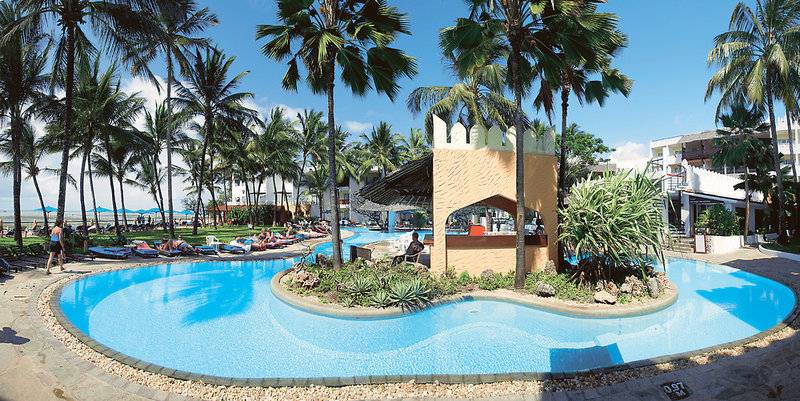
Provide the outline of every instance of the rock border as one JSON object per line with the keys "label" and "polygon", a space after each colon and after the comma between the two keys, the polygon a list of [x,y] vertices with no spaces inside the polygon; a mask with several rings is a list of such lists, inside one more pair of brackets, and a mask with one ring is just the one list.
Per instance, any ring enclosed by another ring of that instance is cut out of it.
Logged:
{"label": "rock border", "polygon": [[[800,291],[793,286],[786,285],[793,291],[796,301],[793,309],[782,322],[772,328],[743,339],[692,351],[585,371],[552,373],[546,372],[525,372],[497,374],[451,375],[394,375],[311,378],[260,378],[240,379],[197,374],[166,368],[133,358],[108,348],[88,337],[70,323],[61,311],[59,301],[61,292],[66,284],[80,278],[113,270],[130,269],[151,266],[163,263],[144,263],[125,267],[105,269],[86,275],[76,275],[51,283],[38,294],[38,304],[45,304],[38,312],[44,319],[55,318],[68,338],[50,331],[71,350],[76,351],[69,343],[87,347],[111,362],[121,363],[122,367],[141,372],[142,380],[150,381],[154,378],[163,378],[166,382],[191,384],[195,382],[199,386],[212,386],[216,389],[244,390],[260,388],[264,390],[294,387],[338,387],[372,385],[398,385],[406,383],[426,385],[490,385],[502,383],[539,383],[545,391],[593,387],[609,383],[598,382],[598,378],[609,376],[612,383],[620,379],[625,380],[641,375],[645,376],[681,369],[687,364],[699,362],[695,358],[710,360],[728,350],[745,346],[763,339],[781,336],[784,329],[790,328],[800,314]],[[281,257],[268,258],[225,258],[221,260],[269,260]],[[96,358],[79,355],[97,364]],[[200,261],[208,259],[196,259],[188,261]]]}
{"label": "rock border", "polygon": [[[678,300],[678,291],[671,282],[660,297],[645,303],[613,305],[581,303],[541,297],[530,294],[523,294],[506,289],[492,291],[480,290],[444,297],[426,306],[422,309],[434,308],[449,303],[480,300],[505,302],[567,316],[585,318],[616,318],[640,316],[656,312],[672,306]],[[416,313],[421,309],[404,309],[396,307],[385,308],[349,307],[338,305],[321,303],[316,296],[300,296],[285,287],[283,280],[292,269],[287,269],[275,274],[271,281],[271,289],[276,298],[291,306],[307,312],[338,318],[365,319],[391,318]]]}

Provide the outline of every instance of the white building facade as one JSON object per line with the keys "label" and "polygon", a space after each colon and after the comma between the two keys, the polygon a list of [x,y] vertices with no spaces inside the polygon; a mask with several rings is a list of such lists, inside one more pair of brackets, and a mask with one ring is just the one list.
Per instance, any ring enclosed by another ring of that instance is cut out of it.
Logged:
{"label": "white building facade", "polygon": [[[738,184],[742,182],[741,177],[745,170],[743,166],[718,166],[713,163],[714,156],[719,150],[716,146],[716,139],[719,135],[716,130],[710,130],[650,141],[650,156],[653,168],[659,176],[663,177],[663,188],[668,200],[667,206],[664,212],[669,225],[689,236],[693,235],[696,218],[707,208],[719,204],[736,213],[743,219],[745,215],[745,191],[733,189]],[[800,144],[798,140],[798,126],[794,123],[792,128],[793,134],[789,135],[785,117],[777,122],[779,151],[783,154],[783,165],[800,165],[800,159],[797,154]],[[763,194],[755,191],[750,198],[750,217],[749,226],[752,231],[767,224],[765,200]],[[770,138],[768,131],[755,136],[769,142]]]}

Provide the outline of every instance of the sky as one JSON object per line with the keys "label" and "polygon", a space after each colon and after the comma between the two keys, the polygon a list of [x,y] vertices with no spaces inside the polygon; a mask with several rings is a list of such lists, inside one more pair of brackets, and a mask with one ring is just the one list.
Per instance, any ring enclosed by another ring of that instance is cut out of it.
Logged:
{"label": "sky", "polygon": [[[630,0],[610,0],[600,9],[619,14],[621,30],[629,37],[629,45],[614,62],[614,66],[634,80],[633,90],[628,99],[618,94],[609,98],[603,107],[593,104],[580,104],[572,98],[568,121],[601,138],[616,151],[609,155],[612,161],[624,167],[636,167],[649,158],[649,141],[656,139],[712,128],[717,98],[704,101],[706,84],[713,71],[706,61],[714,36],[724,31],[736,0],[697,1],[693,0],[652,1]],[[371,93],[364,97],[356,97],[340,84],[336,91],[336,122],[349,130],[354,137],[382,121],[390,122],[396,132],[407,134],[410,129],[422,126],[422,119],[411,114],[405,106],[405,98],[415,87],[454,84],[454,76],[442,62],[438,45],[438,33],[441,28],[452,25],[455,19],[467,14],[466,8],[461,0],[389,0],[409,16],[412,36],[400,36],[395,46],[417,58],[419,73],[412,79],[400,79],[401,91],[393,102],[385,96]],[[220,24],[207,31],[207,36],[230,56],[236,56],[233,72],[249,71],[240,89],[255,94],[252,105],[265,112],[277,106],[285,107],[290,116],[305,108],[326,110],[326,99],[301,86],[297,92],[286,92],[280,85],[287,65],[266,58],[260,52],[261,43],[255,41],[255,25],[277,23],[275,0],[198,0],[201,5],[209,7],[220,18]],[[128,92],[138,92],[152,103],[163,96],[143,79],[130,77],[122,72],[122,86]],[[126,188],[126,207],[133,209],[154,207],[149,195],[132,188]],[[44,176],[42,185],[46,204],[57,203],[57,179]],[[3,176],[0,180],[0,210],[11,209],[11,180]],[[32,184],[26,180],[23,184],[23,209],[29,210],[39,206]],[[111,207],[108,183],[101,179],[94,184],[99,187],[98,205]],[[77,193],[72,189],[67,198],[67,209],[76,210],[79,206]],[[527,114],[544,119],[545,115],[534,110],[529,99],[525,102]],[[161,77],[166,76],[163,66],[153,65],[154,71]],[[175,183],[176,192],[181,194],[183,184]],[[48,157],[47,162],[57,165],[56,157]],[[70,170],[77,173],[79,166],[73,162]]]}

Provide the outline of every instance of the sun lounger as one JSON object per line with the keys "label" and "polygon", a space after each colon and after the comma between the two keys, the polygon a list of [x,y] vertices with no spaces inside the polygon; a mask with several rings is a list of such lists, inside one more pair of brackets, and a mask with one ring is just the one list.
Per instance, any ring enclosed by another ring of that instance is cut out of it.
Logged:
{"label": "sun lounger", "polygon": [[239,254],[243,254],[246,252],[245,251],[242,247],[231,245],[224,244],[219,246],[219,251],[224,253]]}
{"label": "sun lounger", "polygon": [[125,248],[117,247],[91,247],[87,250],[93,255],[99,258],[119,260],[127,259],[131,253],[131,251]]}
{"label": "sun lounger", "polygon": [[216,249],[212,246],[205,245],[207,246],[198,246],[194,248],[197,253],[204,255],[212,255],[217,254],[217,253]]}
{"label": "sun lounger", "polygon": [[160,254],[158,250],[150,247],[146,242],[142,241],[134,241],[131,243],[137,246],[132,251],[134,255],[145,258],[157,258]]}

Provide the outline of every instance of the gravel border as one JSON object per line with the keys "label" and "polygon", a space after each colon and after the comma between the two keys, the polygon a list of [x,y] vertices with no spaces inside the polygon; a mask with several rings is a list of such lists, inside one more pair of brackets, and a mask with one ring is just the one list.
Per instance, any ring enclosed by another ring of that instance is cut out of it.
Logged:
{"label": "gravel border", "polygon": [[[315,382],[300,378],[290,383],[285,379],[254,379],[236,383],[223,378],[192,374],[188,376],[124,356],[91,340],[84,342],[75,333],[81,331],[61,324],[58,317],[57,296],[65,284],[84,276],[69,276],[52,283],[42,290],[38,297],[37,308],[50,332],[68,348],[105,371],[142,385],[161,390],[204,399],[321,399],[341,399],[346,400],[385,397],[433,396],[444,397],[468,397],[495,396],[546,391],[556,391],[595,387],[655,375],[699,365],[705,365],[721,357],[740,355],[750,349],[764,347],[795,334],[800,323],[797,318],[800,311],[798,304],[782,323],[768,330],[738,341],[694,351],[584,372],[550,373],[522,373],[503,375],[481,375],[379,376],[355,378],[324,378]],[[92,274],[113,270],[143,267],[161,262],[107,268]],[[796,298],[800,300],[799,290],[790,284]],[[449,384],[448,379],[458,379],[457,384]],[[222,260],[238,260],[232,257]]]}
{"label": "gravel border", "polygon": [[678,298],[678,291],[671,282],[662,295],[652,300],[621,305],[592,304],[564,301],[553,298],[545,298],[530,294],[525,294],[506,289],[500,289],[492,291],[477,290],[441,298],[420,309],[406,309],[395,307],[384,308],[346,307],[339,305],[321,303],[317,296],[303,296],[288,290],[282,281],[292,269],[286,269],[275,274],[271,281],[271,289],[276,298],[293,307],[308,312],[337,318],[364,319],[390,318],[417,313],[422,309],[434,308],[448,303],[478,300],[505,302],[567,316],[585,318],[617,318],[639,316],[657,312],[674,304]]}

